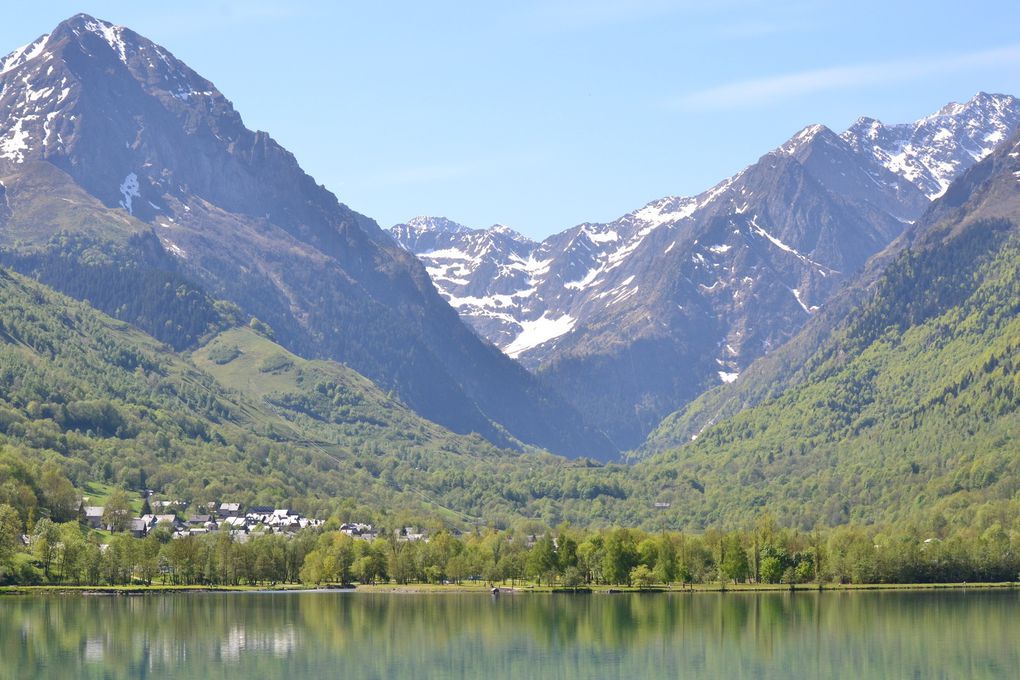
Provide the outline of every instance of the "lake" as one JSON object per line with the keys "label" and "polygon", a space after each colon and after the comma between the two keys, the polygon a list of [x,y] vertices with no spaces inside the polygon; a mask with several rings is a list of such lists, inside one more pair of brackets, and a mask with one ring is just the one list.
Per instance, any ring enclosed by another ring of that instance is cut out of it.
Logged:
{"label": "lake", "polygon": [[541,595],[397,594],[338,592],[172,594],[137,596],[16,596],[0,598],[0,678],[48,678],[353,678],[359,680],[402,678],[677,678],[1005,678],[1020,674],[1020,592],[979,590],[964,592],[849,592]]}

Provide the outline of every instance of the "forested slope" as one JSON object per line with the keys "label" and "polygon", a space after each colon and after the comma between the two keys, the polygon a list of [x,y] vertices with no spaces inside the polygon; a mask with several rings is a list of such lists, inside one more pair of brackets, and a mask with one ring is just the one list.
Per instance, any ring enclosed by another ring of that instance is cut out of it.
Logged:
{"label": "forested slope", "polygon": [[1020,423],[1020,192],[1018,186],[1020,137],[1015,136],[993,156],[962,177],[905,238],[904,250],[893,256],[872,287],[857,293],[863,298],[799,364],[784,367],[786,379],[758,405],[691,434],[689,413],[666,421],[655,435],[654,445],[664,449],[643,465],[683,522],[705,523],[751,516],[765,506],[786,520],[806,526],[843,523],[852,520],[903,519],[922,514],[942,514],[947,518],[972,513],[985,502],[1011,501],[1020,485],[1020,462],[1016,455]]}

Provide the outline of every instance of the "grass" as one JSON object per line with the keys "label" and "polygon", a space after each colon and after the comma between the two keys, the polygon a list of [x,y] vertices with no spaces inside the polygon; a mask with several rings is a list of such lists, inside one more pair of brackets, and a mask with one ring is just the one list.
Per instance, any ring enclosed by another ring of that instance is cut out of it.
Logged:
{"label": "grass", "polygon": [[[107,500],[112,493],[119,488],[115,485],[96,482],[93,481],[86,484],[82,489],[82,495],[85,500],[85,504],[89,506],[105,506]],[[131,509],[137,515],[139,514],[143,505],[143,501],[137,492],[128,491]]]}
{"label": "grass", "polygon": [[[519,583],[511,587],[509,583],[494,584],[504,591],[511,590],[516,593],[598,593],[605,594],[628,593],[690,593],[753,592],[868,591],[974,589],[1020,588],[1019,582],[988,583],[888,584],[835,584],[831,583],[779,584],[722,584],[715,582],[682,586],[676,583],[666,586],[659,584],[644,588],[633,586],[607,585],[582,585],[575,589],[558,585],[554,586]],[[465,582],[460,584],[391,584],[358,585],[356,589],[360,592],[386,593],[391,592],[414,593],[489,593],[495,585],[484,582]]]}
{"label": "grass", "polygon": [[232,586],[174,585],[156,584],[146,585],[136,584],[133,585],[99,586],[42,585],[0,586],[0,595],[102,594],[138,594],[218,592],[252,592],[309,590],[311,588],[298,584],[285,584],[253,586],[244,585]]}
{"label": "grass", "polygon": [[[191,360],[202,369],[215,376],[220,383],[257,399],[261,399],[273,393],[295,392],[306,390],[306,373],[319,373],[322,377],[355,384],[355,388],[370,391],[377,391],[373,384],[352,371],[335,362],[306,360],[291,353],[279,345],[248,328],[241,327],[228,330],[218,335],[207,344],[193,353]],[[236,355],[228,361],[217,363],[225,352],[233,354],[236,347]],[[272,370],[261,370],[270,360],[280,365]],[[375,396],[385,399],[381,393]]]}
{"label": "grass", "polygon": [[[642,593],[650,594],[691,593],[839,592],[872,591],[917,591],[1015,589],[1020,588],[1019,582],[975,583],[886,584],[852,584],[812,583],[792,585],[788,584],[720,584],[717,582],[682,586],[675,584],[669,586],[657,585],[646,588],[631,586],[590,585],[580,586],[576,589],[559,586],[542,586],[528,583],[511,586],[506,583],[496,584],[502,592],[548,594],[609,594]],[[309,586],[301,584],[279,584],[272,586],[218,586],[153,584],[147,585],[130,585],[106,586],[41,585],[33,586],[0,586],[0,595],[74,595],[97,594],[122,595],[170,593],[304,591],[340,588],[336,585],[322,586]],[[483,581],[454,584],[403,584],[385,583],[356,585],[353,589],[361,593],[388,594],[489,594],[494,586]]]}

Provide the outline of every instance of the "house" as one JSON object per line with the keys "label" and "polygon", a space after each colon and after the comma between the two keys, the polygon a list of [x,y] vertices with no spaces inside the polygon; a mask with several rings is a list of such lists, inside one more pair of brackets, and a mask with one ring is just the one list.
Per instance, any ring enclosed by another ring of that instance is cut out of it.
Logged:
{"label": "house", "polygon": [[353,537],[357,537],[373,533],[373,529],[372,525],[359,523],[345,523],[340,526],[339,531]]}
{"label": "house", "polygon": [[143,538],[147,533],[150,527],[143,518],[132,518],[129,530],[134,538]]}
{"label": "house", "polygon": [[240,513],[241,503],[231,503],[225,502],[220,504],[218,511],[219,517],[237,517]]}
{"label": "house", "polygon": [[97,529],[102,528],[102,519],[104,514],[105,508],[101,506],[87,506],[85,509],[85,519],[86,523],[90,528]]}
{"label": "house", "polygon": [[206,514],[207,515],[198,515],[194,515],[186,521],[189,526],[194,526],[203,527],[211,521],[211,516]]}
{"label": "house", "polygon": [[403,527],[402,529],[396,530],[398,541],[420,541],[425,540],[425,534],[414,527]]}
{"label": "house", "polygon": [[155,521],[155,525],[166,524],[175,530],[183,526],[176,516],[172,514],[158,514],[154,516]]}
{"label": "house", "polygon": [[252,506],[248,509],[247,514],[264,515],[270,515],[274,513],[274,508],[271,506]]}
{"label": "house", "polygon": [[151,503],[151,507],[155,510],[160,510],[164,512],[170,511],[181,510],[185,509],[188,505],[187,501],[177,500],[159,500]]}

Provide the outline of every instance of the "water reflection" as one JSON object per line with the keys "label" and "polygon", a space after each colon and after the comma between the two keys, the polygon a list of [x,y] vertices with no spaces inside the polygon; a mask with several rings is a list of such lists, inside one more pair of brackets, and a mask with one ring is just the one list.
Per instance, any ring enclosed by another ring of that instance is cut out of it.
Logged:
{"label": "water reflection", "polygon": [[0,599],[0,678],[242,677],[247,678],[461,678],[466,677],[651,678],[689,676],[736,678],[854,677],[999,678],[1020,669],[1020,596],[1017,592],[684,594],[559,596],[517,595],[494,599],[480,595],[376,595],[334,592],[278,594],[197,594],[136,597],[33,597]]}

